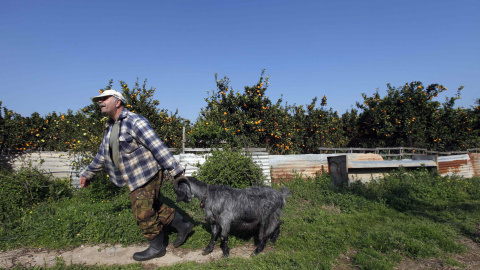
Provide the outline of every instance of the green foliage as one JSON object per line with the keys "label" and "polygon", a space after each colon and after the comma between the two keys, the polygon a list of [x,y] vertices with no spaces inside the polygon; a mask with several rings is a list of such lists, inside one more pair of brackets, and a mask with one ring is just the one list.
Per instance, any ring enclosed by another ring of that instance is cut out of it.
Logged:
{"label": "green foliage", "polygon": [[305,153],[318,153],[318,147],[340,147],[345,146],[347,139],[343,132],[343,127],[344,125],[336,112],[331,109],[329,110],[322,108],[327,105],[327,99],[324,95],[321,102],[321,108],[316,108],[317,96],[313,99],[310,105],[306,106],[306,110],[301,106],[290,106],[289,109],[292,113],[291,122],[293,125],[293,139],[296,152]]}
{"label": "green foliage", "polygon": [[274,117],[277,113],[272,107],[272,103],[265,95],[268,83],[268,77],[264,79],[262,71],[262,76],[257,84],[251,87],[245,87],[244,94],[236,93],[229,85],[229,79],[226,77],[220,80],[215,76],[217,87],[217,91],[213,91],[205,100],[207,104],[205,108],[201,110],[200,115],[192,131],[189,135],[192,144],[198,147],[211,146],[218,146],[220,142],[225,141],[237,147],[247,147],[264,146],[268,136],[265,125],[268,119]]}
{"label": "green foliage", "polygon": [[[455,241],[462,235],[478,241],[476,227],[480,217],[479,204],[480,178],[468,179],[452,177],[440,177],[427,171],[407,172],[399,171],[392,175],[369,184],[339,189],[330,187],[331,178],[326,174],[320,174],[313,178],[298,177],[292,181],[283,183],[291,190],[282,218],[282,231],[275,245],[268,244],[272,249],[250,259],[229,258],[202,264],[189,263],[167,267],[167,269],[210,269],[215,268],[240,269],[334,269],[337,259],[344,254],[352,258],[352,267],[363,269],[392,269],[405,257],[414,259],[434,257],[449,265],[459,264],[451,259],[451,254],[465,252],[465,247]],[[119,192],[109,198],[100,198],[84,190],[74,196],[43,203],[22,207],[16,222],[9,222],[0,232],[0,250],[23,246],[36,247],[61,248],[78,246],[83,244],[116,243],[128,245],[145,241],[137,227],[131,211],[128,192]],[[171,183],[167,182],[162,188],[163,200],[167,205],[177,208],[184,216],[195,224],[195,231],[181,248],[202,250],[209,242],[209,226],[204,220],[204,213],[196,203],[175,203],[176,196]],[[233,247],[254,241],[234,232],[229,241]],[[404,192],[406,188],[410,190],[407,197]]]}
{"label": "green foliage", "polygon": [[327,105],[326,95],[321,99],[320,108],[316,108],[317,97],[315,97],[305,110],[302,105],[281,105],[283,100],[279,99],[276,103],[272,103],[266,95],[269,76],[264,77],[264,71],[262,71],[259,81],[252,86],[245,86],[243,93],[235,92],[229,85],[230,80],[226,77],[218,81],[216,75],[217,91],[213,91],[205,100],[207,104],[205,108],[201,110],[201,115],[197,120],[189,136],[193,145],[199,147],[217,147],[221,142],[225,142],[236,147],[268,147],[270,153],[279,154],[304,153],[313,153],[318,152],[318,147],[337,147],[347,145],[346,137],[343,133],[343,126],[337,113],[323,108]]}
{"label": "green foliage", "polygon": [[94,243],[129,244],[141,242],[143,237],[136,227],[136,223],[132,215],[129,198],[127,194],[108,199],[100,200],[83,196],[75,197],[67,201],[57,202],[49,204],[41,204],[27,212],[22,217],[22,226],[10,227],[5,236],[13,239],[3,248],[7,248],[14,244],[36,247],[58,248],[76,246],[88,243]]}
{"label": "green foliage", "polygon": [[199,165],[199,170],[193,175],[198,177],[198,179],[207,183],[207,184],[222,185],[226,185],[238,188],[243,188],[255,185],[262,185],[265,181],[265,177],[263,174],[262,170],[251,158],[247,153],[243,153],[233,150],[216,150],[206,157],[206,161],[201,165]]}
{"label": "green foliage", "polygon": [[[445,210],[453,205],[461,203],[465,203],[472,199],[476,200],[480,200],[480,186],[477,179],[473,178],[465,178],[457,176],[440,176],[426,170],[419,170],[407,173],[404,169],[399,169],[393,173],[370,183],[368,185],[354,184],[352,187],[352,191],[365,197],[371,199],[384,202],[399,211],[420,211],[417,206],[422,205],[421,210]],[[423,179],[419,183],[418,179]]]}
{"label": "green foliage", "polygon": [[396,89],[387,83],[387,94],[383,99],[377,91],[372,97],[362,94],[364,101],[356,104],[360,111],[353,109],[340,117],[336,111],[325,109],[327,97],[323,96],[318,108],[316,96],[309,105],[282,105],[282,98],[273,104],[266,95],[268,88],[268,76],[264,77],[263,70],[259,81],[252,86],[246,86],[243,93],[233,91],[229,84],[230,80],[226,77],[217,81],[217,90],[212,92],[205,100],[207,104],[201,111],[200,116],[189,134],[190,145],[200,147],[215,147],[224,142],[237,147],[267,147],[271,154],[317,153],[319,147],[420,147],[438,151],[456,151],[479,146],[479,106],[469,109],[453,108],[455,101],[460,98],[461,86],[454,98],[448,98],[443,104],[433,99],[448,89],[438,84],[432,84],[425,88],[421,82],[412,82]]}
{"label": "green foliage", "polygon": [[382,98],[377,91],[371,98],[362,93],[363,104],[357,102],[357,107],[362,110],[354,129],[356,137],[350,139],[349,146],[376,147],[396,147],[401,146],[426,148],[438,151],[455,151],[478,147],[478,140],[479,130],[474,127],[479,121],[479,115],[472,114],[473,110],[459,109],[453,109],[454,102],[460,98],[460,92],[464,86],[459,88],[455,97],[449,98],[443,104],[433,99],[448,89],[438,84],[432,84],[425,88],[421,82],[412,82],[401,87],[396,88],[387,83],[387,95]]}
{"label": "green foliage", "polygon": [[[93,102],[75,113],[70,110],[65,114],[53,112],[42,118],[38,113],[34,113],[29,117],[25,117],[3,107],[0,100],[0,139],[0,152],[7,152],[11,153],[36,150],[59,151],[73,151],[77,157],[75,167],[80,168],[90,163],[97,151],[103,137],[104,129],[107,119],[101,113],[99,105]],[[138,113],[147,118],[158,135],[169,147],[178,148],[182,145],[183,126],[188,134],[190,130],[190,121],[178,116],[178,112],[172,113],[164,109],[158,110],[159,101],[153,99],[155,88],[146,89],[146,79],[142,86],[137,81],[131,90],[124,81],[120,81],[120,89],[126,98],[126,106],[128,110]],[[109,84],[99,92],[113,87],[113,82],[111,79]]]}
{"label": "green foliage", "polygon": [[[118,89],[125,95],[127,109],[145,116],[161,139],[170,147],[180,149],[185,126],[186,147],[220,147],[225,143],[238,148],[255,147],[266,147],[271,154],[284,154],[317,153],[319,147],[420,147],[435,151],[457,151],[480,147],[480,98],[476,102],[477,106],[470,108],[455,108],[453,103],[460,98],[461,86],[454,97],[447,98],[443,104],[435,100],[446,88],[439,84],[432,84],[426,87],[420,82],[412,82],[396,88],[387,83],[387,96],[381,97],[378,90],[370,97],[362,93],[363,102],[357,102],[357,108],[346,112],[340,116],[332,108],[327,109],[327,97],[323,96],[320,101],[315,96],[310,104],[302,105],[289,105],[281,99],[273,103],[267,95],[269,79],[262,70],[260,79],[250,86],[245,86],[243,92],[236,92],[231,87],[229,78],[218,79],[216,74],[216,90],[209,92],[205,105],[192,128],[190,121],[179,116],[177,110],[173,113],[159,108],[160,101],[152,99],[156,88],[146,86],[146,79],[141,85],[137,79],[132,88],[122,80]],[[88,163],[97,150],[103,136],[103,129],[107,119],[101,114],[99,106],[93,102],[77,112],[58,113],[53,112],[42,118],[37,112],[27,118],[4,107],[0,103],[0,151],[50,150],[63,151],[74,150],[81,158],[77,165],[81,167]],[[108,84],[102,91],[113,87],[113,79]]]}
{"label": "green foliage", "polygon": [[[314,250],[322,260],[330,261],[349,250],[355,250],[354,254],[349,254],[353,259],[354,264],[362,269],[392,269],[403,257],[418,258],[426,258],[430,257],[445,258],[446,254],[463,252],[466,248],[455,241],[459,233],[478,241],[475,235],[477,222],[480,215],[478,207],[480,200],[477,192],[480,185],[479,179],[458,179],[454,181],[449,177],[440,177],[425,171],[410,173],[400,171],[392,176],[367,185],[358,184],[350,188],[337,189],[329,187],[330,181],[327,175],[319,175],[313,179],[285,183],[294,194],[287,204],[286,215],[283,220],[286,230],[282,235],[288,235],[288,238],[280,238],[275,250],[294,250],[305,255]],[[406,182],[413,198],[409,199],[407,204],[410,208],[407,212],[395,203],[405,201],[404,192],[395,193],[396,186]],[[428,193],[436,194],[429,198],[423,197]],[[438,181],[445,184],[431,185]]]}
{"label": "green foliage", "polygon": [[[281,235],[273,250],[249,260],[231,258],[196,267],[202,268],[285,269],[331,269],[338,256],[353,251],[353,264],[362,269],[392,269],[402,257],[418,258],[437,257],[449,264],[454,264],[447,254],[461,251],[465,248],[455,241],[461,235],[478,242],[478,221],[480,217],[480,182],[479,178],[443,177],[423,171],[407,172],[401,170],[375,182],[338,189],[330,187],[330,177],[324,174],[305,180],[300,177],[286,184],[292,192],[284,212]],[[159,102],[153,99],[154,88],[147,89],[146,80],[142,86],[137,81],[131,90],[125,82],[120,81],[120,87],[127,99],[128,109],[146,116],[159,136],[171,147],[180,147],[182,128],[186,126],[187,146],[209,147],[227,144],[234,147],[267,147],[271,154],[315,153],[319,147],[361,146],[365,147],[398,146],[424,147],[440,151],[462,150],[480,146],[480,98],[476,102],[477,106],[469,109],[454,108],[454,102],[460,98],[461,86],[456,96],[441,103],[433,100],[447,88],[436,83],[425,88],[421,82],[414,82],[398,88],[387,85],[387,96],[381,97],[378,92],[371,97],[363,95],[364,103],[339,117],[337,112],[326,108],[327,99],[324,95],[318,108],[316,96],[309,105],[283,105],[281,99],[274,103],[267,98],[268,78],[262,71],[260,80],[239,93],[230,88],[228,77],[217,81],[217,90],[206,98],[207,104],[192,130],[188,120],[158,108]],[[23,246],[58,248],[89,243],[139,243],[143,241],[131,213],[128,191],[113,186],[104,175],[99,175],[89,189],[72,190],[67,182],[50,180],[38,170],[25,168],[17,172],[1,171],[0,201],[1,205],[0,249]],[[92,103],[77,112],[57,113],[53,112],[42,118],[37,112],[26,118],[3,107],[0,100],[0,151],[47,150],[76,152],[76,166],[81,167],[90,162],[102,139],[106,118],[101,115],[98,104]],[[207,182],[242,187],[258,184],[261,179],[258,169],[248,158],[234,151],[216,151],[199,172],[199,178]],[[208,226],[203,221],[204,215],[197,204],[176,203],[171,183],[166,183],[163,190],[166,203],[176,208],[196,225],[195,232],[182,247],[201,250],[208,243],[209,235]],[[232,246],[244,244],[247,240],[235,234],[229,241]],[[105,89],[111,89],[114,84],[111,80]]]}
{"label": "green foliage", "polygon": [[457,176],[440,176],[425,170],[420,170],[406,173],[403,169],[367,185],[353,185],[350,191],[354,194],[378,202],[380,202],[400,212],[414,215],[431,217],[434,221],[450,223],[453,228],[478,242],[479,241],[477,229],[478,223],[480,216],[480,178],[465,178]]}
{"label": "green foliage", "polygon": [[107,200],[111,198],[115,197],[123,193],[128,194],[129,190],[127,186],[120,188],[115,185],[109,180],[109,176],[104,172],[99,172],[95,177],[94,182],[93,180],[88,188],[80,189],[78,195],[86,198],[98,200]]}
{"label": "green foliage", "polygon": [[43,202],[54,202],[64,198],[71,197],[72,193],[70,181],[61,179],[53,181],[48,174],[33,167],[24,167],[14,172],[4,169],[0,170],[0,178],[2,183],[0,187],[0,231],[6,230],[4,224],[16,224],[21,216],[30,209]]}

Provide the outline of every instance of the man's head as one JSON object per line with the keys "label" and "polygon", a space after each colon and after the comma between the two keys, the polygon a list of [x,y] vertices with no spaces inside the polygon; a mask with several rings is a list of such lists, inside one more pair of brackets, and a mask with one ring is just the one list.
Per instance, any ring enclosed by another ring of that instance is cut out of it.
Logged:
{"label": "man's head", "polygon": [[123,109],[124,105],[125,99],[121,93],[115,90],[106,90],[100,95],[92,98],[92,101],[98,102],[101,108],[101,112],[105,115],[115,120],[116,120]]}

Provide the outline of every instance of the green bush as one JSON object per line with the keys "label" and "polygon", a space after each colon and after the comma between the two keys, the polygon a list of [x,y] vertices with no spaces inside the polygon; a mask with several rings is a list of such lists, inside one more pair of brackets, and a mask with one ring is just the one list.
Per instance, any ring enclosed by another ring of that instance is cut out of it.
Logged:
{"label": "green bush", "polygon": [[2,227],[21,216],[22,212],[42,202],[50,202],[57,201],[62,198],[71,197],[72,193],[71,185],[69,180],[64,180],[60,179],[52,180],[49,175],[38,169],[33,167],[23,167],[16,171],[4,169],[0,171],[1,180],[0,193],[0,220]]}
{"label": "green bush", "polygon": [[255,185],[262,185],[266,180],[261,168],[254,162],[248,154],[243,154],[233,150],[227,150],[223,151],[219,150],[215,150],[206,159],[205,163],[199,166],[198,172],[193,175],[199,178],[198,179],[207,183],[207,184],[226,185],[238,188],[243,188]]}

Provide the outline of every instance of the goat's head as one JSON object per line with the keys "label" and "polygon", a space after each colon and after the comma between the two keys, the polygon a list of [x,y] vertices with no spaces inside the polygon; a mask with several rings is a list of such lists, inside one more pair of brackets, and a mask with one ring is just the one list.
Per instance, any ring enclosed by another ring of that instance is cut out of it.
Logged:
{"label": "goat's head", "polygon": [[174,190],[177,196],[177,202],[179,202],[183,201],[188,203],[192,201],[193,195],[190,188],[190,182],[188,178],[186,177],[179,177],[173,180],[174,187]]}

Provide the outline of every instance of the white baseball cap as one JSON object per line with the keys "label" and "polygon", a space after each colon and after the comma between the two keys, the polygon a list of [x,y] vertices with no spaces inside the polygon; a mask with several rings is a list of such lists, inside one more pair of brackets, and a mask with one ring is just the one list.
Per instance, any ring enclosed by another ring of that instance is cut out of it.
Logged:
{"label": "white baseball cap", "polygon": [[107,90],[103,91],[101,95],[93,97],[92,100],[94,102],[98,102],[101,98],[110,96],[114,96],[115,97],[123,102],[125,102],[125,98],[124,97],[121,93],[116,90],[110,89],[111,90]]}

